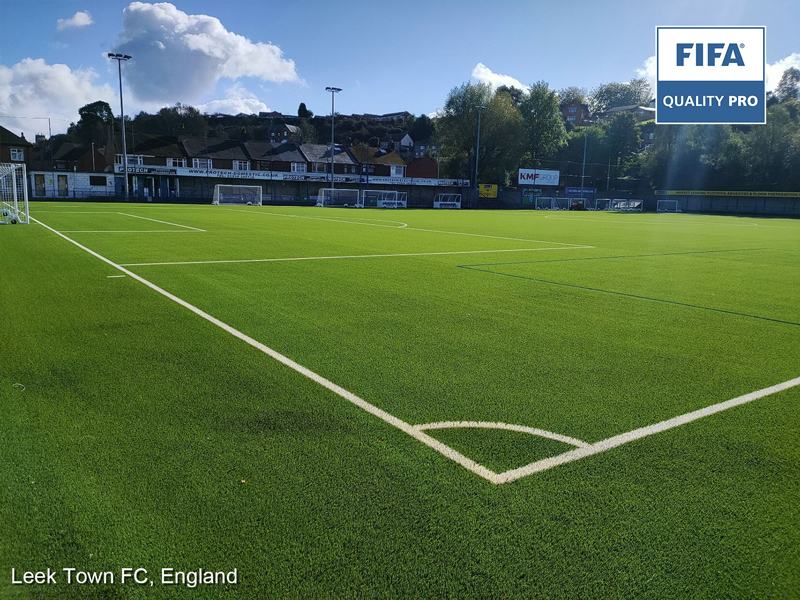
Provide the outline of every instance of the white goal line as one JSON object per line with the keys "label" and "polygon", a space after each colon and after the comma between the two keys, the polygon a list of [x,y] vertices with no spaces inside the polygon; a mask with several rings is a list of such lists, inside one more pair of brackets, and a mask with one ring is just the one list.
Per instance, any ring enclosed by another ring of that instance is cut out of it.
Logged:
{"label": "white goal line", "polygon": [[[517,469],[498,474],[439,441],[424,433],[424,429],[453,424],[449,423],[412,425],[379,408],[320,375],[256,340],[138,275],[32,217],[34,221],[79,248],[206,320],[311,380],[445,456],[468,470],[494,484],[502,484],[618,447],[629,442],[653,435],[729,409],[800,385],[800,377],[793,379],[663,421],[590,444],[577,440],[571,442],[581,445],[575,449],[554,457],[543,459]],[[540,430],[518,426],[510,426],[518,430],[541,434]],[[559,435],[544,431],[550,438]],[[480,426],[489,424],[466,422]]]}
{"label": "white goal line", "polygon": [[486,250],[454,251],[411,253],[378,254],[364,255],[319,256],[311,257],[293,257],[250,259],[213,260],[195,261],[156,262],[144,263],[123,263],[119,266],[130,267],[157,266],[216,264],[275,262],[325,260],[352,259],[430,256],[472,254],[518,252],[548,251],[559,250],[573,250],[589,248],[594,248],[594,246],[571,246],[567,247],[556,247]]}

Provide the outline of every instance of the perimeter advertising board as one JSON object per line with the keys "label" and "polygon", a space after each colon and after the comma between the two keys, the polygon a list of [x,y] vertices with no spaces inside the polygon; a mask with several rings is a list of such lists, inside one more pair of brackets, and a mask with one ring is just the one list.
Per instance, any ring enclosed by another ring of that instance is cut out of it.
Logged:
{"label": "perimeter advertising board", "polygon": [[528,169],[519,169],[518,184],[523,185],[552,186],[558,186],[559,184],[560,171],[554,170]]}

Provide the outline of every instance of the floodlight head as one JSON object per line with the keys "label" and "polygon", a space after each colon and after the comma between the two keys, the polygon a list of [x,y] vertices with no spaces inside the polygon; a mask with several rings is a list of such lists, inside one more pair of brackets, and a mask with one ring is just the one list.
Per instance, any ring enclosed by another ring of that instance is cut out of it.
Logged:
{"label": "floodlight head", "polygon": [[107,57],[118,60],[123,60],[127,61],[133,57],[129,55],[125,55],[117,53],[107,53]]}
{"label": "floodlight head", "polygon": [[343,90],[341,89],[343,88],[333,87],[327,87],[324,89],[328,92],[337,93]]}

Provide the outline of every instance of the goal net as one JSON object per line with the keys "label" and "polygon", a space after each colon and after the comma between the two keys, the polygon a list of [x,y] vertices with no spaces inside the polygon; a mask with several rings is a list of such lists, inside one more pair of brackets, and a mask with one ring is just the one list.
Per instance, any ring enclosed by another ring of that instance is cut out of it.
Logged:
{"label": "goal net", "polygon": [[338,188],[323,188],[318,191],[316,207],[361,207],[359,189]]}
{"label": "goal net", "polygon": [[0,163],[0,224],[15,224],[20,223],[25,224],[29,223],[28,200],[28,192],[26,176],[26,169],[24,164]]}
{"label": "goal net", "polygon": [[361,205],[364,207],[392,208],[407,208],[407,193],[387,190],[365,190],[362,192]]}
{"label": "goal net", "polygon": [[212,204],[219,205],[262,205],[262,190],[261,186],[230,185],[222,184],[215,185]]}
{"label": "goal net", "polygon": [[434,198],[434,208],[441,209],[460,209],[462,196],[461,194],[449,193],[439,193]]}
{"label": "goal net", "polygon": [[678,201],[676,200],[658,200],[657,205],[657,212],[672,212],[674,213],[681,212]]}

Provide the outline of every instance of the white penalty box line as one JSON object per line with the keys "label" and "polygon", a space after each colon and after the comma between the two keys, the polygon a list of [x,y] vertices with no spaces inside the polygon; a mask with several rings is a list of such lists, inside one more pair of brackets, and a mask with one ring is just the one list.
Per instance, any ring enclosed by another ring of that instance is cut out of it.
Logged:
{"label": "white penalty box line", "polygon": [[180,230],[83,230],[65,230],[61,233],[156,233],[199,232],[205,232],[207,230],[176,223],[117,211],[39,211],[42,212],[53,212],[63,214],[114,214],[149,221],[174,227],[181,228]]}
{"label": "white penalty box line", "polygon": [[[379,408],[320,375],[245,334],[140,276],[83,245],[37,219],[32,220],[89,254],[192,312],[267,355],[399,430],[436,451],[477,475],[495,484],[504,484],[564,464],[612,449],[633,441],[683,425],[696,420],[800,385],[800,377],[651,425],[637,429],[591,444],[550,432],[521,426],[475,422],[439,423],[412,425]],[[521,432],[541,435],[576,445],[575,449],[556,456],[540,460],[517,469],[498,474],[424,433],[424,429],[435,429],[454,426],[491,427],[499,426]]]}

